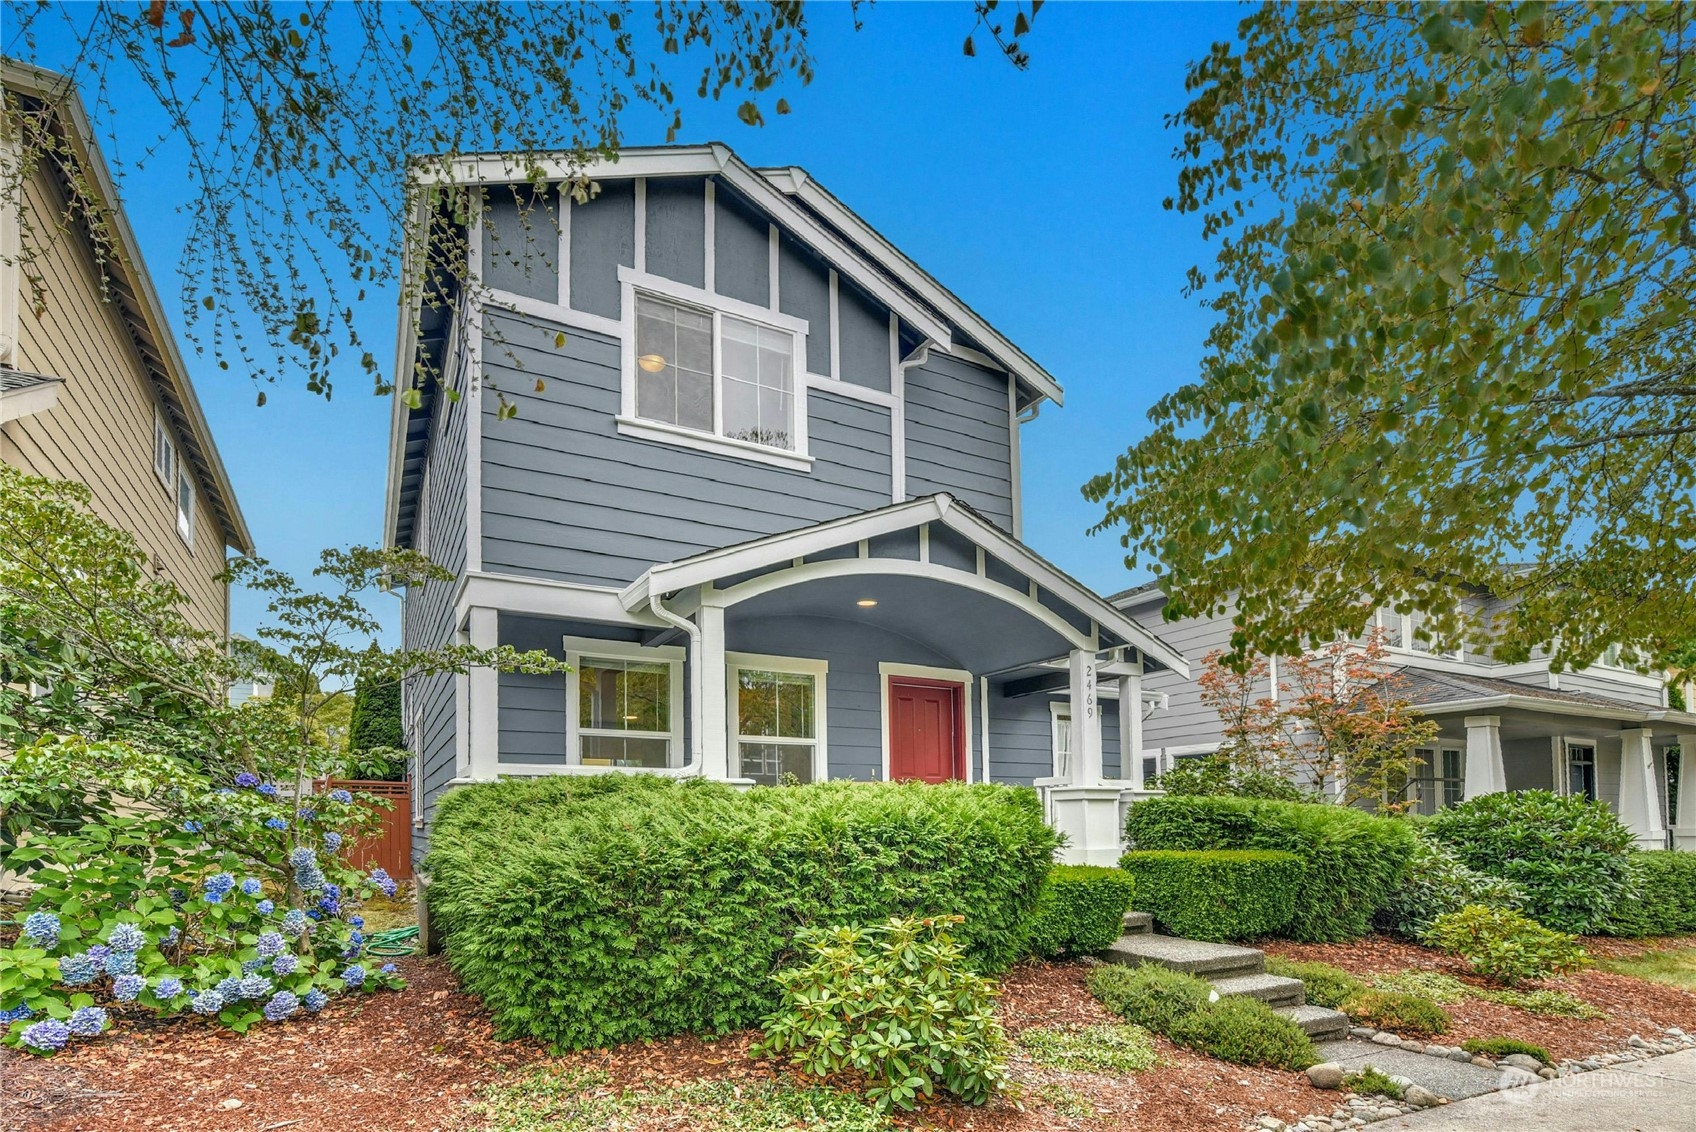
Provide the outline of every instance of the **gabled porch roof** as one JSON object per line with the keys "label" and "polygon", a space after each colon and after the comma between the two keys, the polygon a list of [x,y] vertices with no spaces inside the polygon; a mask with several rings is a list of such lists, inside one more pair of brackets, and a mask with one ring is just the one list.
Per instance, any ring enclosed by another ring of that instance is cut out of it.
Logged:
{"label": "gabled porch roof", "polygon": [[622,606],[632,612],[700,587],[737,602],[807,581],[882,575],[900,575],[954,586],[1015,605],[1076,647],[1098,652],[1123,649],[1141,659],[1146,669],[1167,669],[1189,676],[1183,655],[1108,602],[946,492],[651,566],[619,594]]}

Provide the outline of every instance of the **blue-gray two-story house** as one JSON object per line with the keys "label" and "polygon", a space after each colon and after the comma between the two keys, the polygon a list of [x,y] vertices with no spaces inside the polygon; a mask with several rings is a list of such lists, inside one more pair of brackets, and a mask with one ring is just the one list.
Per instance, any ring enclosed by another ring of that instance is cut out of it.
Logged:
{"label": "blue-gray two-story house", "polygon": [[1183,657],[1141,624],[1021,543],[1020,424],[1063,396],[1053,376],[798,168],[754,170],[721,145],[635,149],[585,171],[596,191],[580,204],[557,187],[578,172],[563,159],[484,157],[455,162],[450,179],[483,191],[487,206],[459,233],[471,250],[466,279],[433,283],[456,297],[402,311],[386,520],[389,542],[425,552],[457,576],[405,594],[404,644],[470,643],[546,650],[570,663],[569,673],[545,676],[486,671],[411,680],[403,692],[407,737],[413,752],[418,852],[442,791],[495,776],[647,772],[766,784],[834,778],[1036,783],[1073,859],[1112,863],[1118,856],[1121,752],[1142,751],[1143,673],[1187,670]]}

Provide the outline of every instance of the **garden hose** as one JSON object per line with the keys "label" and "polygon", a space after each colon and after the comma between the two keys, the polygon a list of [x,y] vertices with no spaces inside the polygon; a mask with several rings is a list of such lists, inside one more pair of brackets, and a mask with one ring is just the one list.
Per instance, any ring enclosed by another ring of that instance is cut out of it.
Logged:
{"label": "garden hose", "polygon": [[416,949],[416,940],[420,932],[416,925],[412,925],[369,934],[365,944],[365,951],[370,955],[387,958],[411,955]]}

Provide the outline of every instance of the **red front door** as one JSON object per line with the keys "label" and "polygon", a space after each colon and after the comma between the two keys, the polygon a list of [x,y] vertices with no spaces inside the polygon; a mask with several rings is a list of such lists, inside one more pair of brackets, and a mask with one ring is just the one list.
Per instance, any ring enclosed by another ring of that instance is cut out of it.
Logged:
{"label": "red front door", "polygon": [[890,780],[917,780],[936,783],[964,778],[964,746],[961,686],[944,682],[893,676],[889,680]]}

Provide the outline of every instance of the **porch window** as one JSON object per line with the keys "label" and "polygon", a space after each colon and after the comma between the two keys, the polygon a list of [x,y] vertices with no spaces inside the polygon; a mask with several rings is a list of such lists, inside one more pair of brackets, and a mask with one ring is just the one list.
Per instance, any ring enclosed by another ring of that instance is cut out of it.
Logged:
{"label": "porch window", "polygon": [[1595,756],[1595,747],[1590,745],[1567,744],[1567,791],[1570,795],[1583,797],[1592,801],[1597,799]]}
{"label": "porch window", "polygon": [[1053,773],[1056,778],[1069,779],[1071,771],[1072,733],[1070,705],[1051,701],[1051,736],[1053,755]]}
{"label": "porch window", "polygon": [[745,656],[732,658],[730,680],[734,704],[736,776],[763,785],[778,785],[788,781],[808,783],[825,777],[822,738],[824,663],[799,659]]}
{"label": "porch window", "polygon": [[719,311],[700,308],[639,292],[636,296],[635,375],[635,415],[643,420],[775,449],[796,451],[795,403],[796,333]]}
{"label": "porch window", "polygon": [[1464,778],[1461,749],[1457,748],[1420,748],[1413,751],[1421,764],[1418,773],[1407,780],[1392,800],[1411,801],[1417,813],[1431,814],[1440,808],[1458,805],[1464,798]]}
{"label": "porch window", "polygon": [[566,659],[572,670],[567,678],[568,762],[588,766],[660,769],[682,765],[683,649],[672,647],[644,648],[638,644],[569,637],[564,640]]}

